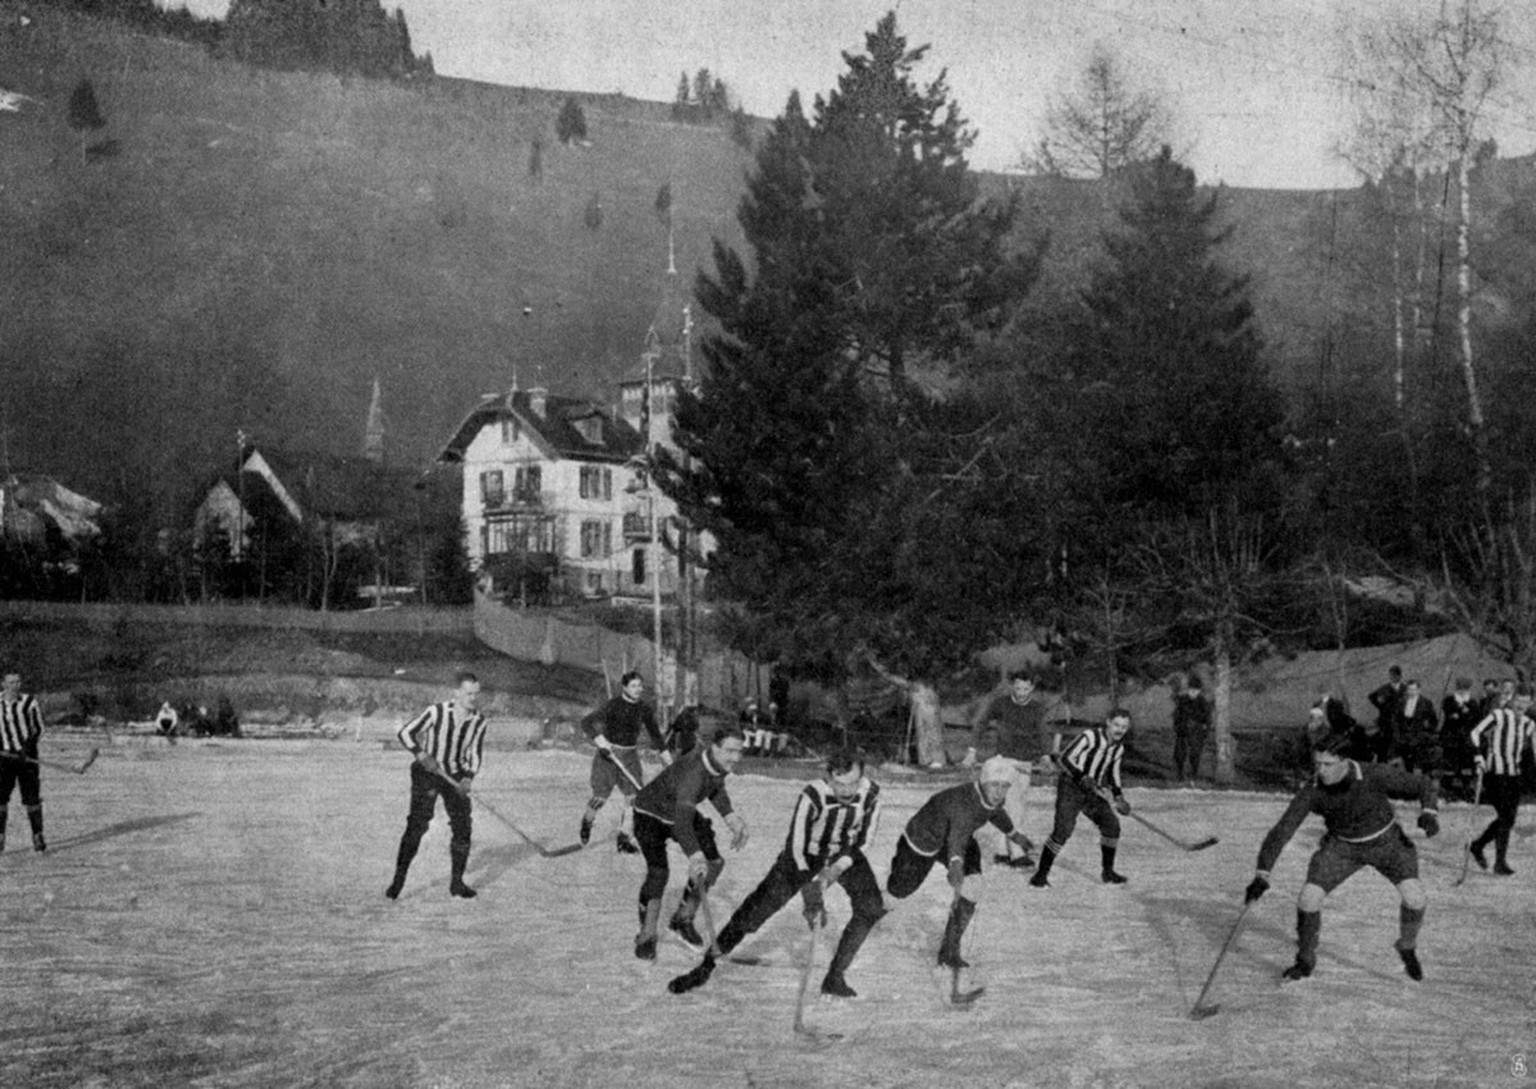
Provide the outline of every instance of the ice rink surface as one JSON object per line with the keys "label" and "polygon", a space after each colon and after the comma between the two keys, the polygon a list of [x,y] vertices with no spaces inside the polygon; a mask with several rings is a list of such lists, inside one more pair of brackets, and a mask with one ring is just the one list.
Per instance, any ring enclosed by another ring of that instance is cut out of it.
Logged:
{"label": "ice rink surface", "polygon": [[[1505,879],[1476,870],[1456,888],[1466,836],[1492,813],[1451,803],[1435,841],[1412,829],[1431,903],[1419,947],[1427,979],[1409,982],[1395,954],[1397,895],[1374,871],[1355,875],[1325,905],[1320,965],[1312,979],[1282,987],[1277,978],[1294,954],[1294,899],[1322,824],[1309,820],[1280,859],[1272,890],[1251,912],[1210,993],[1220,1012],[1201,1022],[1187,1016],[1236,917],[1262,836],[1284,807],[1285,796],[1127,787],[1138,812],[1181,837],[1220,836],[1217,847],[1190,854],[1127,820],[1117,867],[1131,879],[1119,888],[1099,883],[1097,832],[1083,820],[1042,891],[1016,871],[989,867],[966,951],[986,995],[966,1010],[948,1004],[948,977],[933,966],[950,894],[939,872],[877,927],[848,975],[858,1000],[809,999],[806,1023],[844,1038],[820,1043],[790,1030],[808,931],[795,903],[741,947],[762,965],[723,964],[705,988],[674,998],[665,982],[698,962],[695,953],[667,938],[654,965],[632,957],[642,860],[613,850],[617,801],[605,808],[592,846],[565,858],[544,858],[486,811],[477,813],[468,880],[481,894],[471,902],[449,898],[446,818],[436,818],[398,903],[384,899],[409,792],[406,755],[375,743],[242,741],[107,747],[85,775],[44,770],[49,852],[31,852],[19,800],[12,798],[9,846],[0,859],[0,1087],[68,1086],[643,1087],[1116,1087],[1515,1086],[1536,1083],[1536,849],[1523,811]],[[476,793],[548,847],[572,843],[587,791],[588,757],[567,751],[489,751]],[[763,875],[782,845],[799,780],[744,774],[729,783],[753,836],[733,854],[710,900],[718,924]],[[871,859],[882,881],[902,824],[940,783],[894,775],[884,782],[885,813]],[[1026,830],[1038,843],[1048,831],[1053,786],[1040,784],[1028,793]],[[831,930],[815,953],[822,967],[849,908],[836,889],[827,895]],[[53,736],[43,757],[79,762],[89,743]],[[681,893],[681,855],[675,851],[667,907]]]}

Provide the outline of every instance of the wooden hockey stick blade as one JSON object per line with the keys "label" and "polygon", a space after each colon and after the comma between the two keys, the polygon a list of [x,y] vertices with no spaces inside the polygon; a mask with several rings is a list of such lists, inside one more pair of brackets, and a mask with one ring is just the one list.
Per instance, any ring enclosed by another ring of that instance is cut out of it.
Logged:
{"label": "wooden hockey stick blade", "polygon": [[542,856],[548,858],[555,858],[575,853],[583,849],[583,845],[579,842],[555,848],[545,848],[535,843],[534,845]]}
{"label": "wooden hockey stick blade", "polygon": [[1187,848],[1190,852],[1195,852],[1207,849],[1218,844],[1219,840],[1216,836],[1211,836],[1192,845]]}
{"label": "wooden hockey stick blade", "polygon": [[1198,1005],[1192,1008],[1188,1016],[1192,1020],[1203,1020],[1210,1017],[1219,1012],[1220,1004],[1209,1004],[1207,1005]]}
{"label": "wooden hockey stick blade", "polygon": [[85,760],[78,767],[70,769],[77,774],[84,774],[87,769],[89,769],[96,760],[99,754],[99,749],[94,747],[89,752]]}
{"label": "wooden hockey stick blade", "polygon": [[985,993],[987,987],[983,986],[964,991],[960,987],[960,968],[954,966],[951,970],[951,989],[950,1000],[952,1005],[960,1007],[966,1007],[972,1004]]}

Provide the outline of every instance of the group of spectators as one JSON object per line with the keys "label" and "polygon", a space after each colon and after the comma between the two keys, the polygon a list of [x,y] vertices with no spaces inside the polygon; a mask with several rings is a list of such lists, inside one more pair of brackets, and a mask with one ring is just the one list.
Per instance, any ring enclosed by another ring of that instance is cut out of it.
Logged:
{"label": "group of spectators", "polygon": [[1468,794],[1475,776],[1472,732],[1492,711],[1513,706],[1517,686],[1513,680],[1485,679],[1481,693],[1476,693],[1471,678],[1457,677],[1452,691],[1443,697],[1438,710],[1417,679],[1404,680],[1401,668],[1395,665],[1388,670],[1388,680],[1367,695],[1375,715],[1368,720],[1356,720],[1341,697],[1325,690],[1312,708],[1299,745],[1306,771],[1310,772],[1312,747],[1322,741],[1340,741],[1342,755],[1361,762],[1390,763],[1441,780],[1446,789]]}

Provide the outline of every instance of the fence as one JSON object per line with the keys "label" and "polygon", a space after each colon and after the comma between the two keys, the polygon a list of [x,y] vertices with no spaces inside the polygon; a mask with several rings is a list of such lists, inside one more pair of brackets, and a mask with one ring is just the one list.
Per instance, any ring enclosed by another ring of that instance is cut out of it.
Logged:
{"label": "fence", "polygon": [[197,625],[352,632],[474,635],[474,612],[468,607],[403,606],[377,610],[323,612],[284,606],[273,607],[230,604],[166,605],[0,600],[0,618],[69,620],[108,628],[119,623],[158,623],[191,626]]}
{"label": "fence", "polygon": [[[615,684],[623,669],[638,669],[653,685],[658,675],[656,657],[651,640],[636,634],[623,634],[592,625],[573,624],[543,612],[508,607],[488,596],[477,593],[474,611],[474,635],[485,644],[511,657],[550,665],[564,664],[605,674]],[[767,692],[770,669],[737,653],[711,647],[702,653],[698,665],[700,703],[733,711],[746,695]],[[676,664],[672,656],[663,652],[661,664],[662,687],[670,697]]]}

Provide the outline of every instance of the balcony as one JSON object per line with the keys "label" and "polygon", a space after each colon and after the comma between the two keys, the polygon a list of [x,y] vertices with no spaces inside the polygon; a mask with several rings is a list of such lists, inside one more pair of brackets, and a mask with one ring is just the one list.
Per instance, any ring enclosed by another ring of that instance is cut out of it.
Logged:
{"label": "balcony", "polygon": [[630,544],[640,541],[649,541],[651,537],[650,518],[643,512],[628,512],[623,517],[622,528],[625,544]]}

